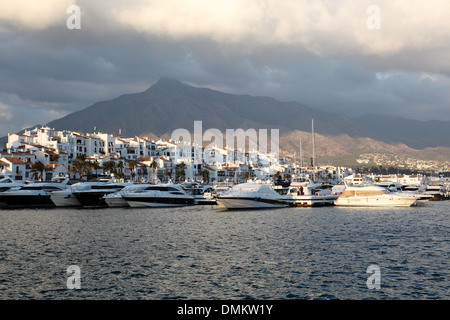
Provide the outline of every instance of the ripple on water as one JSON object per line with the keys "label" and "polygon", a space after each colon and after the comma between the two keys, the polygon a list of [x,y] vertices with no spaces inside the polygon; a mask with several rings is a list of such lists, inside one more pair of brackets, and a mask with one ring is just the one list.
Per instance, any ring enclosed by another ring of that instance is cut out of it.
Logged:
{"label": "ripple on water", "polygon": [[[0,249],[0,298],[9,299],[263,299],[449,299],[450,259],[450,222],[447,208],[450,202],[438,202],[423,208],[386,209],[300,208],[288,208],[271,211],[219,211],[213,206],[171,209],[75,210],[0,210],[0,241],[3,245]],[[69,265],[80,265],[82,289],[75,291],[66,289],[67,269]],[[367,267],[375,264],[381,268],[381,290],[367,289]]]}

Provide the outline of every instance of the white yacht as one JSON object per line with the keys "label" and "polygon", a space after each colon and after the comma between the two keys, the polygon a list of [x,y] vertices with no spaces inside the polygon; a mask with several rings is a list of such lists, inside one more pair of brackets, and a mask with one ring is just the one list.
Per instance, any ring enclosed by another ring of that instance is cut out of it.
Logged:
{"label": "white yacht", "polygon": [[133,185],[133,182],[114,182],[98,185],[92,185],[90,189],[84,190],[72,190],[72,194],[74,195],[84,208],[101,208],[108,207],[108,205],[105,201],[105,195],[114,193],[128,186]]}
{"label": "white yacht", "polygon": [[445,187],[443,184],[435,183],[431,183],[427,185],[426,188],[425,194],[427,194],[431,196],[431,200],[434,201],[436,201],[447,200]]}
{"label": "white yacht", "polygon": [[122,196],[124,193],[135,192],[141,191],[145,189],[149,186],[151,186],[154,184],[148,184],[144,183],[142,184],[136,184],[124,187],[124,188],[116,192],[107,194],[103,196],[104,199],[106,203],[109,207],[129,207],[128,203]]}
{"label": "white yacht", "polygon": [[294,180],[290,185],[287,194],[289,198],[289,202],[290,206],[301,207],[308,207],[323,206],[334,205],[334,201],[338,198],[338,195],[332,192],[331,188],[327,188],[327,187],[320,183],[314,183],[309,179],[305,179],[300,181]]}
{"label": "white yacht", "polygon": [[[20,189],[21,187],[25,185],[25,184],[20,182],[16,182],[15,180],[8,176],[0,176],[0,193],[11,190],[16,189]],[[1,202],[0,202],[0,208],[8,206],[6,205],[8,204]]]}
{"label": "white yacht", "polygon": [[48,207],[53,207],[55,206],[50,197],[52,191],[63,190],[67,188],[68,178],[59,183],[55,180],[48,182],[36,182],[25,185],[19,188],[14,188],[0,193],[0,203],[2,203],[8,208],[25,208]]}
{"label": "white yacht", "polygon": [[10,190],[14,188],[18,188],[24,186],[24,183],[20,182],[17,182],[12,178],[8,176],[0,176],[0,192],[2,192]]}
{"label": "white yacht", "polygon": [[376,185],[383,187],[392,192],[396,192],[401,195],[401,194],[416,197],[416,202],[412,205],[422,206],[432,199],[433,199],[433,195],[427,194],[425,191],[425,189],[418,186],[413,187],[409,187],[396,182],[383,182]]}
{"label": "white yacht", "polygon": [[254,183],[243,183],[234,186],[229,190],[222,193],[217,196],[217,202],[222,208],[231,209],[276,208],[287,207],[289,198],[276,192],[270,185]]}
{"label": "white yacht", "polygon": [[130,207],[174,207],[192,205],[195,203],[193,197],[185,192],[183,188],[178,184],[160,184],[158,185],[151,185],[142,190],[132,191],[123,193],[122,196],[128,203]]}
{"label": "white yacht", "polygon": [[190,184],[188,185],[182,185],[183,189],[189,194],[194,197],[194,203],[200,205],[215,205],[217,204],[216,200],[213,196],[213,191],[212,187],[207,185],[194,184]]}
{"label": "white yacht", "polygon": [[93,186],[100,186],[105,185],[108,181],[94,181],[92,182],[78,182],[72,185],[69,185],[65,190],[59,190],[51,192],[51,199],[57,207],[81,207],[82,205],[78,199],[77,199],[73,193],[75,191],[87,190],[91,190]]}
{"label": "white yacht", "polygon": [[403,207],[409,207],[416,203],[417,199],[414,195],[411,195],[397,192],[393,192],[383,187],[375,185],[369,185],[363,184],[356,186],[348,186],[347,184],[345,190],[334,203],[337,206],[347,206],[370,207],[394,207],[398,206]]}

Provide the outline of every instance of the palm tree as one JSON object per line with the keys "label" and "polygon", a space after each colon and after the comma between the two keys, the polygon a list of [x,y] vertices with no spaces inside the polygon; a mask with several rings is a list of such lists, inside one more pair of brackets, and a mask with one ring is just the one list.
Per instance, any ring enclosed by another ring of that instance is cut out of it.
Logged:
{"label": "palm tree", "polygon": [[144,163],[140,164],[140,165],[143,175],[144,179],[147,174],[147,178],[148,180],[147,167],[149,167],[145,164]]}
{"label": "palm tree", "polygon": [[32,175],[32,177],[35,179],[42,180],[43,174],[43,173],[45,170],[45,166],[42,162],[38,161],[34,164],[33,165],[31,169]]}
{"label": "palm tree", "polygon": [[105,173],[106,174],[107,172],[111,173],[114,169],[116,165],[114,161],[110,160],[106,162],[105,162],[103,166]]}
{"label": "palm tree", "polygon": [[59,158],[59,154],[51,154],[50,157],[50,161],[53,161],[51,162],[55,163],[57,162]]}
{"label": "palm tree", "polygon": [[202,169],[201,175],[202,173],[202,178],[204,182],[205,183],[209,183],[209,171],[205,169],[203,171]]}
{"label": "palm tree", "polygon": [[176,178],[183,178],[184,181],[185,176],[185,172],[186,164],[183,162],[182,162],[176,165]]}
{"label": "palm tree", "polygon": [[151,164],[150,162],[150,166],[152,169],[153,173],[153,177],[157,176],[156,175],[156,172],[158,165],[156,161],[154,160],[152,160]]}
{"label": "palm tree", "polygon": [[135,170],[137,166],[137,162],[133,160],[130,160],[128,163],[128,167],[131,171],[132,180],[134,181],[134,178],[136,174]]}
{"label": "palm tree", "polygon": [[92,162],[92,166],[95,171],[96,176],[98,177],[98,172],[97,170],[101,168],[101,167],[97,159],[96,160]]}
{"label": "palm tree", "polygon": [[120,160],[117,164],[117,168],[119,169],[119,173],[123,173],[124,164],[123,161]]}
{"label": "palm tree", "polygon": [[81,182],[83,175],[88,175],[90,171],[88,164],[84,159],[86,159],[86,156],[84,155],[80,155],[82,156],[77,156],[76,160],[73,163],[71,167],[70,165],[69,172],[73,172],[78,173],[79,179]]}

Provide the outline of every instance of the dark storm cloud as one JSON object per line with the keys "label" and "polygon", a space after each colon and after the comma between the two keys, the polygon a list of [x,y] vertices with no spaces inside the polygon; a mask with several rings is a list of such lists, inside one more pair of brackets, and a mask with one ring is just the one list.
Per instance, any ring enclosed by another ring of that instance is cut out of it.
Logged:
{"label": "dark storm cloud", "polygon": [[[52,0],[47,0],[48,7],[14,7],[26,2],[22,1],[1,4],[0,26],[0,136],[10,132],[14,124],[20,129],[24,126],[51,120],[99,101],[113,98],[122,94],[143,91],[163,76],[174,77],[194,85],[210,87],[232,93],[271,96],[283,101],[294,100],[314,108],[344,113],[351,116],[367,113],[385,113],[420,119],[450,119],[449,96],[450,88],[448,50],[448,19],[434,8],[423,4],[403,7],[383,0],[378,2],[384,17],[381,30],[371,31],[366,28],[366,9],[370,2],[334,1],[313,2],[305,1],[248,1],[245,6],[239,1],[218,2],[217,10],[211,2],[141,1],[131,2],[75,1],[83,10],[81,30],[67,30],[65,23],[67,16],[63,5],[55,9]],[[410,12],[422,11],[428,18],[406,17]],[[41,21],[34,13],[44,8],[48,14]],[[9,6],[13,7],[18,16],[5,15]],[[438,0],[443,7],[449,5]]]}

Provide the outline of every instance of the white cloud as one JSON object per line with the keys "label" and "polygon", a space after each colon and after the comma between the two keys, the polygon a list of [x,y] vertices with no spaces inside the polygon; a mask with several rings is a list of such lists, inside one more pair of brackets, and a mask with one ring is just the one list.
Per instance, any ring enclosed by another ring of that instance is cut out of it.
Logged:
{"label": "white cloud", "polygon": [[43,0],[39,1],[27,0],[16,0],[12,1],[0,1],[0,22],[4,21],[16,27],[32,29],[44,29],[56,24],[61,23],[61,26],[65,27],[65,22],[68,17],[66,10],[68,6],[75,3],[75,0]]}
{"label": "white cloud", "polygon": [[373,4],[372,0],[355,1],[351,0],[331,1],[286,0],[282,1],[268,0],[262,1],[220,0],[216,1],[204,0],[179,1],[175,0],[157,1],[148,0],[136,2],[130,7],[124,5],[113,7],[113,14],[120,24],[134,28],[138,31],[163,36],[178,38],[203,36],[222,43],[238,43],[246,41],[266,45],[301,45],[321,57],[336,54],[353,54],[349,50],[356,49],[363,54],[391,54],[404,49],[448,46],[448,38],[450,31],[450,21],[447,13],[450,9],[450,3],[446,0],[435,0],[431,2],[398,0],[378,0],[376,5],[380,8],[381,30],[368,30],[366,22],[370,15],[366,11],[369,6]]}
{"label": "white cloud", "polygon": [[0,102],[0,119],[5,120],[11,120],[12,118],[12,112],[9,106],[6,105]]}

